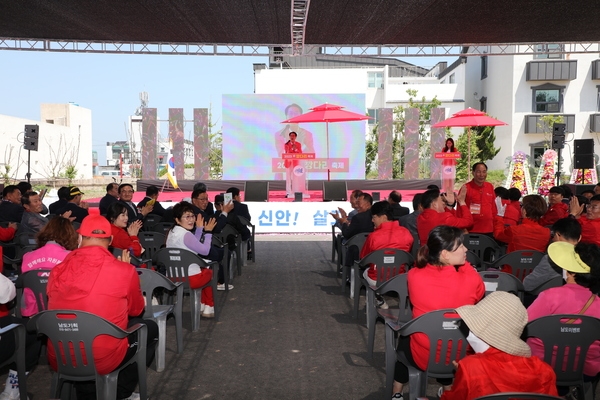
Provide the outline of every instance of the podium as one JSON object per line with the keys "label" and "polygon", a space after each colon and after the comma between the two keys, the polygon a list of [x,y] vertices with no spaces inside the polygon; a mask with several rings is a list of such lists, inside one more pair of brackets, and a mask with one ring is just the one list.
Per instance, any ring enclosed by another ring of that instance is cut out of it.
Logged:
{"label": "podium", "polygon": [[308,160],[315,159],[315,153],[283,153],[281,156],[284,161],[284,163],[286,170],[286,196],[289,198],[294,198],[294,193],[302,193],[302,197],[309,197],[307,190],[306,176],[307,172],[305,167],[304,160]]}
{"label": "podium", "polygon": [[434,154],[435,159],[442,159],[441,179],[442,183],[442,191],[445,192],[454,191],[454,187],[456,175],[456,160],[461,158],[461,153],[457,152],[439,152]]}

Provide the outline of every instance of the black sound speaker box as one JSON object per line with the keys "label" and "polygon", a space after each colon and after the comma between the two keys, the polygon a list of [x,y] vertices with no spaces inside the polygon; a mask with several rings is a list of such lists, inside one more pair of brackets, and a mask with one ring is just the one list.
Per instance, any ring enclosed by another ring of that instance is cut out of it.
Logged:
{"label": "black sound speaker box", "polygon": [[269,181],[248,181],[245,183],[244,194],[244,202],[267,202],[269,195]]}
{"label": "black sound speaker box", "polygon": [[348,198],[346,181],[323,181],[323,201],[347,201]]}
{"label": "black sound speaker box", "polygon": [[594,154],[580,154],[574,156],[574,168],[577,169],[593,169],[594,167]]}
{"label": "black sound speaker box", "polygon": [[578,139],[574,141],[574,154],[575,156],[583,154],[593,154],[594,152],[594,140],[592,139]]}

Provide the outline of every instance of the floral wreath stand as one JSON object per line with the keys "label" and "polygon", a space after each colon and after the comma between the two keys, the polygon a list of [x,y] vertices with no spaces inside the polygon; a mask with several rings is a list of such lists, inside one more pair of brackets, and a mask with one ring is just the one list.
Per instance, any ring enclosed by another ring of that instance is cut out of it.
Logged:
{"label": "floral wreath stand", "polygon": [[[595,168],[591,169],[572,169],[571,175],[569,183],[574,184],[596,184],[598,181],[597,173]],[[583,173],[583,179],[581,178]]]}
{"label": "floral wreath stand", "polygon": [[547,149],[542,156],[542,162],[537,175],[535,185],[535,192],[546,197],[549,193],[549,189],[556,185],[556,173],[557,169],[558,155],[556,151],[552,149]]}
{"label": "floral wreath stand", "polygon": [[510,164],[505,187],[510,188],[516,188],[520,190],[523,195],[529,194],[532,188],[528,162],[525,153],[521,151],[516,151],[512,158]]}

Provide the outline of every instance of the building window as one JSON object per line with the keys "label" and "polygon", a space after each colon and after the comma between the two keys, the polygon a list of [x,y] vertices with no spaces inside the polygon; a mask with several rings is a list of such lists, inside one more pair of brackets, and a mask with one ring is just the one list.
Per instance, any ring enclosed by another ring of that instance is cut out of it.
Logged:
{"label": "building window", "polygon": [[562,44],[537,44],[536,49],[535,59],[563,59],[565,54],[561,52],[565,49]]}
{"label": "building window", "polygon": [[597,102],[597,111],[599,111],[600,113],[600,85],[597,85],[597,90],[598,90],[596,102]]}
{"label": "building window", "polygon": [[378,123],[377,116],[378,114],[377,109],[367,109],[367,115],[373,119],[368,120],[368,124],[371,125],[375,125]]}
{"label": "building window", "polygon": [[371,88],[382,89],[384,88],[383,81],[383,72],[368,72],[368,87]]}
{"label": "building window", "polygon": [[449,78],[449,84],[454,84],[455,82],[455,75],[454,73],[450,75]]}
{"label": "building window", "polygon": [[488,58],[487,56],[483,56],[482,58],[481,56],[481,79],[483,79],[487,78],[488,62]]}
{"label": "building window", "polygon": [[540,113],[557,113],[562,112],[562,103],[563,99],[562,92],[564,87],[551,84],[546,84],[532,88],[533,96],[533,112]]}
{"label": "building window", "polygon": [[531,159],[534,160],[534,167],[538,169],[541,165],[542,159],[542,157],[546,149],[543,144],[542,146],[531,146]]}
{"label": "building window", "polygon": [[479,101],[480,103],[480,111],[487,112],[487,97],[481,97]]}

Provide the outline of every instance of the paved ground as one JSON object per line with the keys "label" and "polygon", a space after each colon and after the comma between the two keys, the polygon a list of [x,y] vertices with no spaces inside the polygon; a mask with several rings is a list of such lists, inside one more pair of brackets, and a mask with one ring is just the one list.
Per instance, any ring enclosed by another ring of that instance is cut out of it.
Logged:
{"label": "paved ground", "polygon": [[[380,326],[375,356],[372,361],[366,360],[366,330],[364,312],[357,323],[351,316],[352,304],[347,296],[342,295],[334,264],[330,263],[331,243],[329,235],[264,235],[257,239],[257,260],[255,264],[251,262],[234,281],[235,289],[228,293],[217,292],[216,302],[221,311],[219,320],[202,320],[199,333],[190,332],[189,298],[184,299],[184,353],[176,355],[175,326],[170,320],[167,329],[167,362],[165,371],[157,373],[151,368],[148,372],[149,395],[153,399],[191,399],[225,398],[248,399],[382,399],[384,381],[383,330]],[[29,376],[28,385],[31,400],[49,399],[50,373],[48,365],[41,365]]]}

